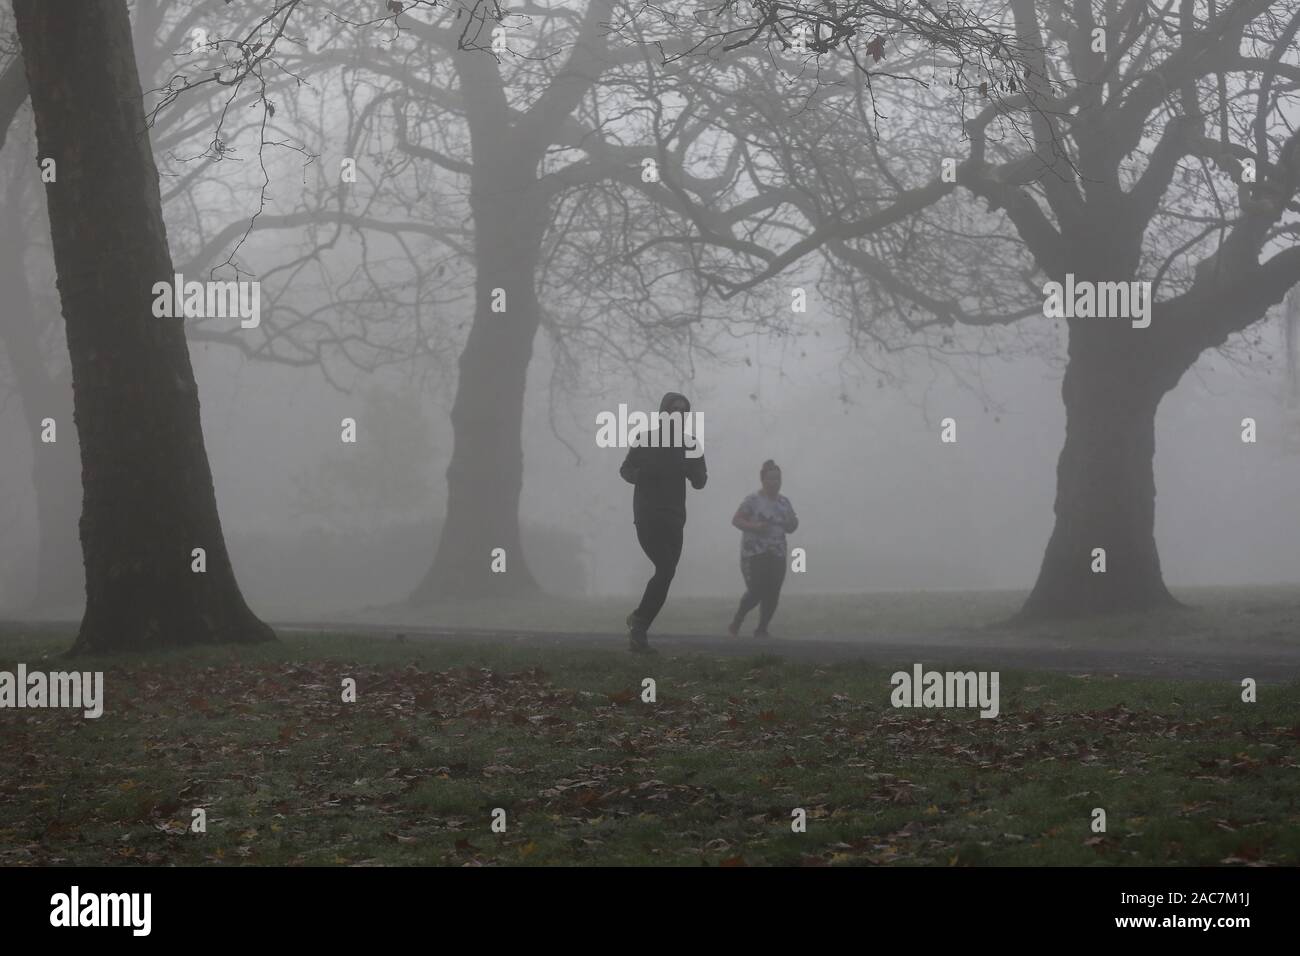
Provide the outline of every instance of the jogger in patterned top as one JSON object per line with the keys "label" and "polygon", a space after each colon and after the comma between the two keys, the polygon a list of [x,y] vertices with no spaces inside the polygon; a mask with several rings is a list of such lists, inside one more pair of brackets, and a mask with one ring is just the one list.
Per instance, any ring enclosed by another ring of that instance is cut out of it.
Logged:
{"label": "jogger in patterned top", "polygon": [[781,469],[770,459],[763,463],[760,474],[762,489],[749,495],[743,500],[731,523],[742,531],[741,552],[741,568],[746,590],[728,630],[732,637],[738,636],[740,627],[746,615],[756,606],[760,606],[760,620],[753,636],[760,638],[769,636],[768,627],[777,605],[786,570],[786,534],[794,532],[798,526],[798,519],[789,500],[779,493],[782,483]]}

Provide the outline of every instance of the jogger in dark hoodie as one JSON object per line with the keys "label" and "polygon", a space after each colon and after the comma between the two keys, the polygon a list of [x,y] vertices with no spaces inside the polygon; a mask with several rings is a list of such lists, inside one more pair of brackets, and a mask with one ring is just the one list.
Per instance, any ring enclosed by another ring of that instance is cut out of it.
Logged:
{"label": "jogger in dark hoodie", "polygon": [[[697,491],[706,485],[707,472],[702,449],[694,446],[691,439],[683,440],[681,431],[674,437],[664,428],[665,420],[659,417],[657,424],[658,435],[646,435],[630,449],[620,469],[620,475],[635,487],[633,503],[634,518],[639,544],[655,566],[654,574],[647,584],[640,604],[627,618],[630,647],[633,652],[652,652],[648,645],[647,632],[664,603],[681,554],[686,517],[684,484],[688,480]],[[683,423],[691,408],[689,400],[679,393],[668,392],[660,403],[660,413],[680,413]],[[687,443],[695,457],[687,457]]]}

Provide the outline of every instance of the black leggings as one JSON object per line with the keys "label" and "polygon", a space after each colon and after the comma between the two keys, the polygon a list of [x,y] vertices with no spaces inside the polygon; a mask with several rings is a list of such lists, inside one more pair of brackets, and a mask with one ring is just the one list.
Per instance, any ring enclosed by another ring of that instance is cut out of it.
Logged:
{"label": "black leggings", "polygon": [[636,527],[638,540],[646,556],[654,563],[655,572],[647,584],[640,604],[634,612],[647,630],[665,603],[669,587],[674,577],[683,546],[683,524],[670,519],[665,521],[637,522]]}
{"label": "black leggings", "polygon": [[747,589],[741,600],[732,625],[738,628],[747,614],[756,606],[761,605],[760,616],[757,631],[765,633],[777,606],[786,570],[785,556],[767,552],[741,559],[742,573]]}

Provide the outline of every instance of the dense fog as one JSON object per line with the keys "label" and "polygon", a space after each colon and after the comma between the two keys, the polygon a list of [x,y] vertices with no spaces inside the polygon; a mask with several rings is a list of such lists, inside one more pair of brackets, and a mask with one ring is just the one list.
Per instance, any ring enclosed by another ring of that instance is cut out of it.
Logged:
{"label": "dense fog", "polygon": [[[988,403],[921,359],[904,362],[900,380],[878,387],[878,377],[855,360],[834,325],[824,320],[799,339],[757,335],[736,341],[720,361],[701,362],[687,375],[642,389],[611,390],[606,399],[549,396],[550,367],[543,348],[529,377],[522,518],[527,526],[563,531],[572,541],[524,543],[546,589],[562,594],[631,595],[643,584],[647,565],[631,533],[631,488],[617,477],[622,450],[596,448],[596,414],[625,404],[653,410],[662,391],[682,389],[704,415],[709,486],[688,499],[687,544],[674,589],[683,594],[732,594],[739,537],[729,520],[741,498],[758,487],[758,464],[771,457],[784,467],[786,493],[803,521],[792,542],[808,549],[809,573],[788,583],[791,592],[974,588],[1024,589],[1031,585],[1051,526],[1055,469],[1064,427],[1059,368],[1046,362],[988,363],[984,380]],[[424,572],[437,540],[431,522],[442,515],[450,444],[448,380],[419,384],[410,373],[357,374],[337,388],[312,369],[292,369],[250,360],[216,344],[193,348],[216,489],[238,576],[255,608],[293,618],[404,600]],[[1298,580],[1300,420],[1287,412],[1280,315],[1260,331],[1266,342],[1253,364],[1204,359],[1162,405],[1157,422],[1157,539],[1171,586],[1266,584]],[[28,590],[36,531],[29,455],[17,404],[10,399],[0,421],[6,453],[0,463],[6,533],[0,538],[6,606],[20,605]],[[302,486],[354,455],[388,457],[314,512]],[[386,405],[372,397],[377,390],[402,410],[395,435],[369,440]],[[356,447],[340,444],[339,422],[350,415],[359,421]],[[1243,445],[1240,421],[1254,416],[1266,441]],[[957,419],[957,443],[939,443],[940,419]],[[375,531],[357,546],[356,530]]]}
{"label": "dense fog", "polygon": [[[477,109],[440,60],[387,20],[350,29],[330,17],[301,21],[302,42],[272,88],[280,106],[277,147],[258,149],[245,124],[220,125],[218,159],[233,149],[237,163],[210,163],[214,119],[182,125],[176,117],[217,108],[191,91],[169,99],[170,77],[195,67],[208,48],[174,49],[191,24],[172,24],[163,6],[134,5],[146,107],[163,104],[153,137],[175,267],[190,277],[263,278],[263,328],[242,337],[232,321],[186,320],[218,503],[237,577],[255,610],[280,620],[405,601],[430,569],[446,510],[458,363],[475,322],[474,272],[524,276],[539,267],[498,248],[489,263],[474,260],[468,211],[469,136],[457,109]],[[653,411],[665,391],[682,391],[703,416],[709,486],[689,494],[686,545],[673,591],[684,596],[733,593],[740,533],[729,522],[741,498],[757,488],[759,463],[774,458],[802,523],[791,543],[807,550],[808,571],[787,583],[791,592],[1030,588],[1052,529],[1057,465],[1067,425],[1061,393],[1067,338],[1062,321],[1031,315],[1005,339],[1023,347],[992,352],[983,329],[954,328],[948,351],[891,336],[886,350],[865,347],[859,330],[876,325],[878,300],[856,305],[854,335],[821,295],[811,295],[806,311],[773,323],[796,286],[820,287],[815,256],[731,299],[711,298],[687,335],[618,312],[626,303],[573,281],[602,239],[596,228],[594,243],[536,273],[543,320],[527,365],[520,516],[524,557],[544,591],[568,596],[633,595],[648,570],[631,530],[631,488],[617,475],[623,449],[596,447],[596,416],[620,407]],[[1171,586],[1262,584],[1299,581],[1300,413],[1287,369],[1284,305],[1218,350],[1206,351],[1159,407],[1156,431],[1156,537],[1164,577]],[[54,414],[64,444],[74,439],[67,361],[30,115],[22,111],[9,132],[7,228],[20,237],[41,353],[67,406],[60,413],[24,406],[12,355],[0,353],[0,602],[8,609],[25,607],[35,593],[38,516],[33,479],[32,423]],[[359,37],[450,98],[386,116],[383,58],[353,72],[332,72],[335,54]],[[552,67],[503,49],[494,53],[511,94],[526,103]],[[398,238],[384,228],[332,228],[334,203],[380,222],[414,219],[446,234]],[[517,41],[568,50],[572,36],[539,12]],[[656,315],[692,310],[690,295],[668,282],[652,293]],[[438,156],[429,143],[462,156],[428,165],[436,174],[387,165],[398,154]],[[367,172],[348,192],[335,182],[345,139]],[[910,140],[915,112],[875,130],[883,145]],[[637,99],[611,81],[590,94],[606,108]],[[76,508],[48,516],[53,536],[75,536]],[[557,133],[543,169],[582,149]],[[260,333],[268,329],[297,344],[275,359]],[[465,545],[484,563],[496,545],[489,533]],[[275,226],[270,220],[314,211],[315,225]],[[550,210],[555,222],[577,209],[563,193]],[[486,168],[500,156],[479,144],[474,162]],[[360,335],[366,349],[319,347]],[[1242,441],[1244,418],[1256,420],[1258,441]],[[356,443],[340,441],[348,418],[356,421]],[[956,441],[939,440],[944,420],[953,419]],[[719,143],[705,136],[696,147],[706,157]],[[981,294],[978,262],[966,291]],[[910,68],[938,70],[928,53]],[[665,93],[661,103],[683,105],[681,93]],[[992,261],[989,286],[1006,277]],[[67,601],[46,611],[75,616]],[[474,374],[493,378],[490,361]]]}

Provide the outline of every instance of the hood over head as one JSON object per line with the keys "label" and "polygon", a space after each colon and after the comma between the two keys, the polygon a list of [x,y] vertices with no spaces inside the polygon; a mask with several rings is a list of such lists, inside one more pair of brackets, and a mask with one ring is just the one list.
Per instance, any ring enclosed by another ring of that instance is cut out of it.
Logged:
{"label": "hood over head", "polygon": [[670,391],[665,394],[662,399],[659,408],[659,412],[669,412],[672,404],[676,401],[684,404],[686,412],[690,412],[691,406],[689,400],[683,395],[679,393]]}

